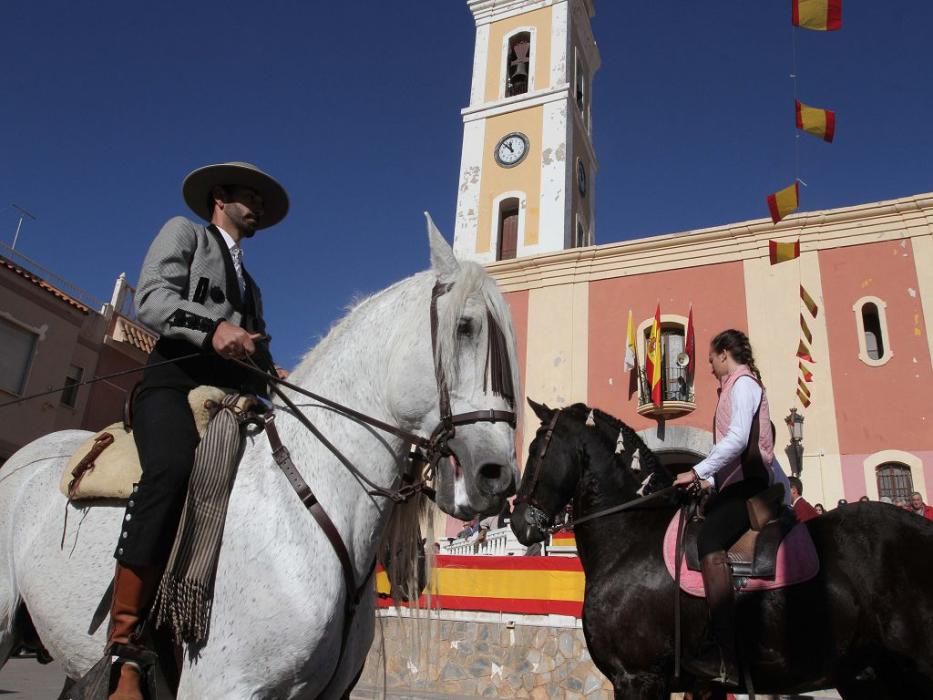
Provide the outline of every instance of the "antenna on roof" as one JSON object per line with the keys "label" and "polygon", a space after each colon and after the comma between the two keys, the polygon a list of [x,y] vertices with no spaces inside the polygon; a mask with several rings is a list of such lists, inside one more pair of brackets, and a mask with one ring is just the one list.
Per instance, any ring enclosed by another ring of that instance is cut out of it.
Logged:
{"label": "antenna on roof", "polygon": [[22,224],[25,217],[28,217],[33,220],[36,220],[36,216],[12,202],[11,206],[19,212],[19,219],[11,248],[15,251],[15,248]]}

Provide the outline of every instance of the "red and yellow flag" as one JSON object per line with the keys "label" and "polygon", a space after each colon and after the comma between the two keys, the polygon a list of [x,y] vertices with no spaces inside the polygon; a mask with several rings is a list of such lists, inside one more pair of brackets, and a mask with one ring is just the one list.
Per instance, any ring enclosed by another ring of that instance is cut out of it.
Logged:
{"label": "red and yellow flag", "polygon": [[812,344],[812,334],[804,318],[803,314],[800,314],[800,324],[801,330],[808,343]]}
{"label": "red and yellow flag", "polygon": [[799,342],[798,349],[796,355],[799,358],[807,361],[811,363],[815,363],[810,353],[809,349],[802,339]]}
{"label": "red and yellow flag", "polygon": [[773,223],[776,223],[794,211],[799,207],[799,182],[794,182],[793,184],[767,197],[767,202]]}
{"label": "red and yellow flag", "polygon": [[817,31],[834,31],[841,28],[842,0],[792,0],[792,22],[794,26]]}
{"label": "red and yellow flag", "polygon": [[696,363],[695,340],[694,322],[692,312],[692,303],[691,303],[688,314],[687,329],[685,333],[685,344],[684,351],[687,355],[689,359],[686,371],[686,377],[688,384],[692,381],[695,376]]}
{"label": "red and yellow flag", "polygon": [[818,311],[818,307],[802,284],[800,286],[800,295],[801,299],[808,310],[813,317],[816,318]]}
{"label": "red and yellow flag", "polygon": [[801,362],[798,362],[798,366],[802,376],[805,382],[809,383],[813,381],[813,375],[809,368]]}
{"label": "red and yellow flag", "polygon": [[770,264],[773,265],[798,258],[800,254],[800,245],[799,240],[792,242],[780,242],[772,240],[769,241],[769,248]]}
{"label": "red and yellow flag", "polygon": [[809,407],[811,402],[810,398],[806,396],[798,389],[796,393],[799,400],[804,408]]}
{"label": "red and yellow flag", "polygon": [[661,369],[662,356],[661,343],[660,305],[658,304],[647,342],[645,366],[646,378],[649,386],[652,403],[659,408],[662,404]]}
{"label": "red and yellow flag", "polygon": [[834,137],[836,121],[836,116],[834,111],[809,106],[795,100],[796,120],[797,128],[818,137],[827,142],[832,142]]}
{"label": "red and yellow flag", "polygon": [[810,398],[811,394],[810,390],[806,385],[801,378],[798,378],[798,392],[802,392],[807,398]]}

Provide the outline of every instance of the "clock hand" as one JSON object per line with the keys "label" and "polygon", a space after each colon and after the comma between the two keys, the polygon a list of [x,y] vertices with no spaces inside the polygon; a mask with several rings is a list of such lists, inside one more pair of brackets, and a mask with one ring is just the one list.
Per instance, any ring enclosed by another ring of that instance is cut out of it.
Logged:
{"label": "clock hand", "polygon": [[514,153],[514,150],[511,144],[507,142],[505,144],[509,151]]}

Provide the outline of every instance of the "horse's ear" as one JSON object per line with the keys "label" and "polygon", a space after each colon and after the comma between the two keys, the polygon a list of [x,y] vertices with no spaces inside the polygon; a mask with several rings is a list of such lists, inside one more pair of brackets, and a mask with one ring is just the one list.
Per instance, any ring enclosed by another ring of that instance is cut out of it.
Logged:
{"label": "horse's ear", "polygon": [[541,421],[544,422],[550,419],[552,411],[546,404],[540,404],[534,401],[528,396],[527,402]]}
{"label": "horse's ear", "polygon": [[425,212],[430,248],[432,268],[438,278],[445,281],[451,279],[458,273],[460,266],[451,247],[437,228],[428,212]]}

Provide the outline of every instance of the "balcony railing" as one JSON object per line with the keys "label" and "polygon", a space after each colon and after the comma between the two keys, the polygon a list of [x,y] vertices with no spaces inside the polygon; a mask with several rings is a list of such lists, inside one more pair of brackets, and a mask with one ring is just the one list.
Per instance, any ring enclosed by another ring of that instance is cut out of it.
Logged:
{"label": "balcony railing", "polygon": [[675,365],[663,367],[661,380],[662,400],[661,406],[657,406],[652,402],[650,387],[644,368],[639,369],[640,380],[639,393],[639,403],[636,411],[641,415],[657,417],[670,417],[691,412],[696,408],[694,387],[685,368]]}

